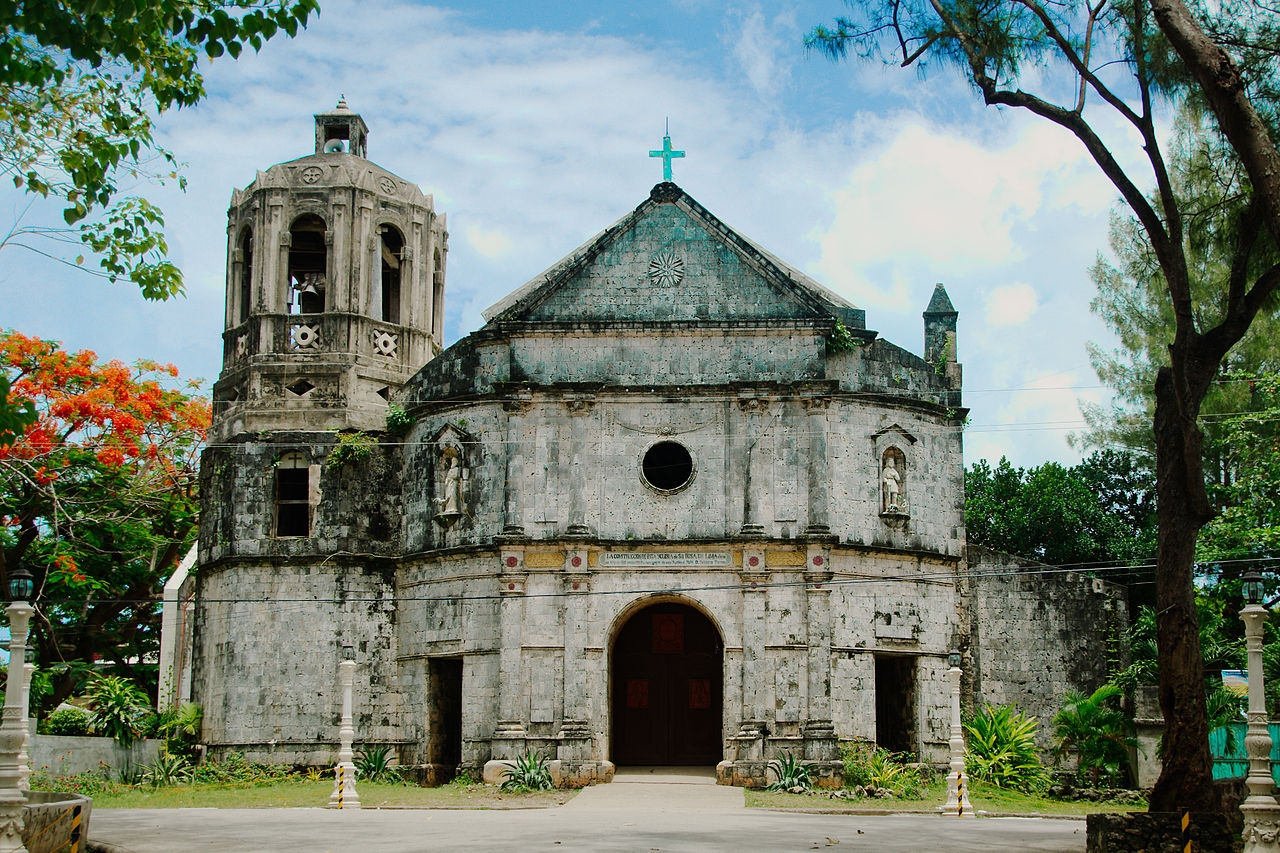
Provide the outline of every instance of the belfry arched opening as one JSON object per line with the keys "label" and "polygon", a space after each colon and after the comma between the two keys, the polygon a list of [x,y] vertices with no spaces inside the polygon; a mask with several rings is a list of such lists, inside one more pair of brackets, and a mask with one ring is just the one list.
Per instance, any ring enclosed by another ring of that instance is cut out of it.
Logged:
{"label": "belfry arched opening", "polygon": [[696,766],[717,764],[723,757],[723,643],[719,631],[708,617],[688,604],[665,602],[646,607],[633,614],[618,632],[611,655],[611,758],[618,766],[671,765]]}

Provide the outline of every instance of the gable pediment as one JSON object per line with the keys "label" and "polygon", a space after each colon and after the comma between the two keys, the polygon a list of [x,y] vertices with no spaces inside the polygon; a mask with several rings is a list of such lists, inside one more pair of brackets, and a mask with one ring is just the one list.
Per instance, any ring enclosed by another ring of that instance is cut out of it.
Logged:
{"label": "gable pediment", "polygon": [[658,184],[648,200],[564,260],[484,313],[493,322],[568,323],[757,322],[775,320],[820,320],[837,316],[854,327],[862,327],[862,312],[760,249],[714,217],[673,184]]}

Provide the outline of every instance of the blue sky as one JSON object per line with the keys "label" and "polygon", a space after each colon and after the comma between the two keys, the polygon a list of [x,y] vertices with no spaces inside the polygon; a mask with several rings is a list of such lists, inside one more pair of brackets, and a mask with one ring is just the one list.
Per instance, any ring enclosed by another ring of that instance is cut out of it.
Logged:
{"label": "blue sky", "polygon": [[[922,351],[922,312],[936,282],[944,282],[959,313],[959,352],[972,419],[965,438],[967,461],[1008,455],[1018,465],[1079,458],[1064,437],[1082,426],[1076,399],[1105,400],[1087,360],[1086,341],[1114,345],[1087,307],[1094,291],[1086,272],[1104,243],[1116,195],[1068,134],[1022,114],[986,108],[964,82],[941,70],[922,83],[916,71],[856,62],[837,64],[803,50],[803,33],[840,13],[840,2],[799,2],[777,7],[738,2],[460,3],[324,0],[321,16],[295,40],[270,42],[261,54],[209,64],[206,102],[162,118],[161,140],[187,163],[188,190],[148,190],[167,212],[171,253],[186,273],[188,297],[166,304],[147,304],[129,284],[112,285],[10,246],[0,253],[0,324],[128,361],[142,356],[175,362],[185,375],[214,379],[220,366],[226,208],[232,189],[252,182],[256,170],[312,152],[312,114],[332,108],[341,93],[370,125],[369,159],[420,185],[448,215],[447,343],[481,326],[480,312],[644,200],[662,169],[646,152],[660,146],[665,120],[686,158],[675,162],[675,181],[725,222],[866,310],[868,326],[902,347]],[[0,192],[0,216],[19,217],[28,200]],[[37,206],[26,214],[29,221],[51,212]]]}

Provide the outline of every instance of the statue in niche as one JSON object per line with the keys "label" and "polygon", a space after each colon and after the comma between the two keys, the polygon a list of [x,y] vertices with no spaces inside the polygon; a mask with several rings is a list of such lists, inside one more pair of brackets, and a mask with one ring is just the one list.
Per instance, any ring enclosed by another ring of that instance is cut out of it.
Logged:
{"label": "statue in niche", "polygon": [[462,463],[461,452],[457,447],[445,446],[440,453],[441,461],[445,467],[439,495],[435,500],[439,509],[437,517],[446,525],[450,524],[466,513],[464,494],[464,485],[469,473]]}
{"label": "statue in niche", "polygon": [[900,466],[898,458],[902,454],[893,447],[884,453],[881,477],[882,505],[881,513],[892,514],[905,514],[905,496],[903,492],[903,469],[905,469],[905,459],[901,460],[904,464]]}

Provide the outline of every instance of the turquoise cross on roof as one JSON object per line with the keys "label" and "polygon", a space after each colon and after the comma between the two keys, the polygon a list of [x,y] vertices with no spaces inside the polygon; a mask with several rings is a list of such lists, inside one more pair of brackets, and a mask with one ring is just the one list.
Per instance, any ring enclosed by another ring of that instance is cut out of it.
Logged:
{"label": "turquoise cross on roof", "polygon": [[684,150],[673,150],[671,140],[669,133],[669,123],[668,121],[666,133],[663,138],[663,148],[660,150],[651,150],[649,153],[650,158],[659,157],[663,158],[663,180],[667,182],[672,181],[672,173],[671,160],[675,158],[684,158],[686,155]]}

